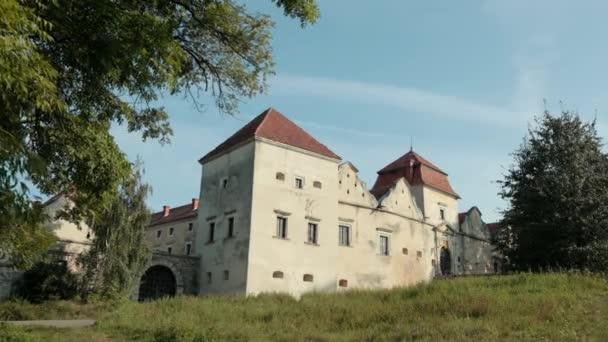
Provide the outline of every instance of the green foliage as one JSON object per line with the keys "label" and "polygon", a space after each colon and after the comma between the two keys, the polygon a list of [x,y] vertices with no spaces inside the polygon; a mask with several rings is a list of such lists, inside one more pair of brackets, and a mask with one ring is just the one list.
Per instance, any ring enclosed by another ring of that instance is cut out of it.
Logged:
{"label": "green foliage", "polygon": [[502,231],[498,240],[501,249],[512,267],[520,270],[549,268],[584,269],[599,272],[608,272],[608,157],[602,150],[602,142],[597,133],[594,122],[584,123],[578,115],[566,111],[558,116],[551,116],[548,112],[537,120],[537,126],[531,129],[522,146],[514,154],[515,161],[501,182],[502,188],[500,195],[509,202],[510,206],[504,213],[503,225],[509,228]]}
{"label": "green foliage", "polygon": [[78,294],[78,278],[69,270],[65,261],[50,257],[46,260],[38,262],[30,269],[25,272],[19,288],[19,297],[23,298],[33,303],[39,303],[50,300],[68,300],[76,298]]}
{"label": "green foliage", "polygon": [[[351,291],[338,294],[308,294],[299,300],[283,295],[265,295],[250,298],[212,297],[206,298],[182,297],[149,303],[126,302],[114,309],[100,311],[93,318],[98,319],[98,325],[93,330],[84,330],[91,334],[103,334],[116,340],[159,341],[267,341],[271,340],[292,341],[362,341],[447,340],[451,341],[544,340],[605,340],[608,336],[608,303],[606,299],[608,285],[604,278],[576,273],[564,274],[523,274],[501,277],[464,278],[438,281],[410,288],[375,291]],[[31,333],[35,336],[48,336],[46,330]],[[64,332],[63,338],[70,340],[72,332]]]}
{"label": "green foliage", "polygon": [[[86,221],[94,225],[115,196],[117,186],[131,175],[131,166],[109,132],[112,123],[125,124],[130,132],[139,132],[143,139],[156,139],[167,143],[172,133],[165,110],[150,105],[161,94],[190,94],[195,103],[199,91],[212,93],[218,109],[229,114],[237,113],[239,99],[254,96],[265,90],[267,77],[273,73],[270,31],[273,24],[267,15],[251,12],[243,5],[231,0],[2,0],[0,4],[0,236],[0,250],[7,252],[20,268],[31,266],[52,241],[48,233],[39,227],[44,218],[39,208],[31,204],[32,197],[28,183],[45,196],[68,191],[75,207],[61,215],[75,222]],[[315,22],[319,15],[315,0],[271,0],[289,16],[299,19],[302,25]]]}
{"label": "green foliage", "polygon": [[93,245],[88,254],[84,256],[82,261],[85,268],[85,291],[88,298],[100,297],[104,299],[122,297],[126,297],[128,293],[138,282],[150,258],[150,252],[146,244],[146,233],[150,220],[150,213],[146,206],[146,199],[150,191],[150,186],[141,183],[141,167],[136,167],[134,174],[121,186],[116,197],[105,211],[93,229],[95,233]]}

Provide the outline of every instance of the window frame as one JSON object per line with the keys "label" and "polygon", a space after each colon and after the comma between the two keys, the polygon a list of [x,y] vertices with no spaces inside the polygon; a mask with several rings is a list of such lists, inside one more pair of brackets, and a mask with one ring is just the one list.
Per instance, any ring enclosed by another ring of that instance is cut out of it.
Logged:
{"label": "window frame", "polygon": [[227,218],[228,224],[227,234],[226,238],[232,238],[235,236],[234,232],[235,224],[235,217],[233,216],[231,216]]}
{"label": "window frame", "polygon": [[156,239],[161,239],[162,235],[162,229],[158,229],[156,232]]}
{"label": "window frame", "polygon": [[[378,246],[377,251],[378,255],[385,256],[390,256],[392,255],[391,250],[391,234],[387,232],[382,231],[378,231]],[[383,250],[383,245],[382,241],[386,238],[386,244],[384,244],[385,248]]]}
{"label": "window frame", "polygon": [[[309,221],[308,223],[307,230],[307,234],[306,241],[308,244],[319,245],[319,225],[317,222],[313,222]],[[313,231],[313,235],[311,236],[311,229],[311,227]],[[312,241],[311,238],[311,237],[312,237]]]}
{"label": "window frame", "polygon": [[166,246],[166,252],[171,255],[173,255],[173,245],[170,245]]}
{"label": "window frame", "polygon": [[222,177],[220,180],[220,184],[219,184],[221,189],[227,189],[229,184],[229,178],[227,177]]}
{"label": "window frame", "polygon": [[208,224],[209,231],[208,232],[208,239],[207,243],[210,244],[215,242],[215,234],[216,222],[214,221],[209,221]]}
{"label": "window frame", "polygon": [[440,220],[445,221],[446,219],[446,212],[445,208],[441,207],[439,208],[440,214]]}
{"label": "window frame", "polygon": [[[275,237],[279,239],[286,240],[288,239],[288,230],[289,228],[288,217],[280,215],[276,215],[276,224]],[[282,228],[280,222],[284,223],[283,227]]]}
{"label": "window frame", "polygon": [[168,236],[171,237],[175,235],[175,229],[174,227],[170,227],[169,229],[169,233]]}
{"label": "window frame", "polygon": [[[348,247],[352,247],[352,226],[348,224],[341,223],[340,222],[338,226],[339,242],[339,246]],[[346,228],[348,238],[347,239],[347,243],[345,244],[343,243],[342,234],[342,228]]]}
{"label": "window frame", "polygon": [[[305,178],[300,176],[295,176],[294,179],[294,188],[298,189],[299,190],[303,190],[305,186]],[[299,181],[301,183],[299,187],[298,185]]]}
{"label": "window frame", "polygon": [[193,248],[192,250],[193,243],[191,242],[186,242],[184,246],[184,254],[188,256],[192,255],[192,254]]}
{"label": "window frame", "polygon": [[191,222],[189,223],[188,224],[188,231],[191,232],[194,230],[194,224],[195,223]]}

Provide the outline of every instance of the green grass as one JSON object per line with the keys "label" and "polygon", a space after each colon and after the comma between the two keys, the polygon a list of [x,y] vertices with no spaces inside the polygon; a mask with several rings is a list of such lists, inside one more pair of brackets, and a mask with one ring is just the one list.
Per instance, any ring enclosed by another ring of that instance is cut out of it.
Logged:
{"label": "green grass", "polygon": [[99,320],[98,325],[91,329],[63,331],[48,329],[0,328],[0,341],[3,333],[17,341],[157,341],[278,340],[284,341],[303,340],[321,341],[328,340],[367,340],[371,341],[398,340],[476,340],[481,341],[504,340],[608,340],[608,283],[601,277],[576,274],[548,274],[542,275],[523,274],[503,277],[483,277],[436,281],[429,285],[386,291],[355,291],[338,294],[309,294],[298,301],[288,296],[266,295],[253,298],[197,298],[185,297],[145,304],[127,302],[92,306],[63,303],[49,303],[42,306],[35,306],[24,303],[0,303],[0,321],[16,313],[26,318],[95,318]]}

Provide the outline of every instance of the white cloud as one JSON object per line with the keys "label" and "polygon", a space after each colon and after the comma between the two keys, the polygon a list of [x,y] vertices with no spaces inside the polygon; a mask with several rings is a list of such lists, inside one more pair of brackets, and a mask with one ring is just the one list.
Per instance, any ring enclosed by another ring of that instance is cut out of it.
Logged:
{"label": "white cloud", "polygon": [[517,118],[527,118],[529,111],[524,110],[508,108],[479,103],[451,95],[436,93],[415,88],[347,80],[342,80],[323,77],[318,77],[291,75],[283,75],[275,78],[272,82],[271,92],[276,95],[302,95],[323,97],[376,105],[386,105],[405,110],[460,120],[499,125],[510,125],[518,122]]}

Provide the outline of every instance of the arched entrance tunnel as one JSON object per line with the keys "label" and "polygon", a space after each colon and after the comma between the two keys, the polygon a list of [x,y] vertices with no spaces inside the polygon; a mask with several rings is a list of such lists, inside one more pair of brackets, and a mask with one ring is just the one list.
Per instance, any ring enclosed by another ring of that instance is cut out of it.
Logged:
{"label": "arched entrance tunnel", "polygon": [[149,268],[144,274],[141,279],[139,291],[139,301],[150,301],[162,298],[175,296],[177,288],[176,283],[176,278],[173,272],[168,267],[157,265]]}

